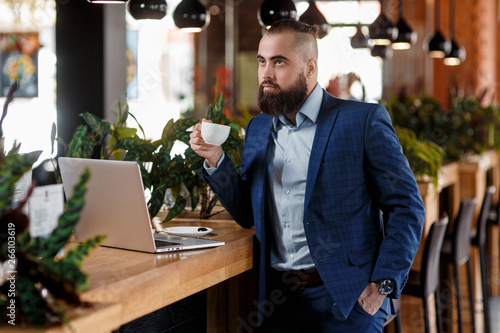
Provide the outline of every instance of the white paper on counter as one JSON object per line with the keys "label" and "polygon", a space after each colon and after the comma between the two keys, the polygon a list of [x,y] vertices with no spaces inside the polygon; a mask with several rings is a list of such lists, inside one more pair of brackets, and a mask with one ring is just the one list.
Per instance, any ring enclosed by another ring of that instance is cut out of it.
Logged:
{"label": "white paper on counter", "polygon": [[59,217],[64,212],[64,205],[63,188],[62,184],[54,184],[45,186],[35,187],[29,199],[29,203],[30,233],[31,237],[48,237],[53,230],[57,227]]}

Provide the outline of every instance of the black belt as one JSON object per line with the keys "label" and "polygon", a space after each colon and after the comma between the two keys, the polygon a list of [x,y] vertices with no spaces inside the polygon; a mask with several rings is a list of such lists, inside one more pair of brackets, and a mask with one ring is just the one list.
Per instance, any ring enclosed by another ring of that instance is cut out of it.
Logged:
{"label": "black belt", "polygon": [[316,268],[308,270],[294,270],[283,272],[292,279],[294,284],[298,285],[307,286],[317,285],[321,285],[323,282],[319,273]]}

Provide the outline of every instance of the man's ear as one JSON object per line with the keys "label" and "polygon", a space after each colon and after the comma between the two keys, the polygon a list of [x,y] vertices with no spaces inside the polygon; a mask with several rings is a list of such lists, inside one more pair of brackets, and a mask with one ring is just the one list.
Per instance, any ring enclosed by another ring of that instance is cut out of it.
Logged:
{"label": "man's ear", "polygon": [[317,73],[317,60],[315,59],[309,59],[307,63],[307,67],[306,77],[309,78],[313,75],[316,75]]}

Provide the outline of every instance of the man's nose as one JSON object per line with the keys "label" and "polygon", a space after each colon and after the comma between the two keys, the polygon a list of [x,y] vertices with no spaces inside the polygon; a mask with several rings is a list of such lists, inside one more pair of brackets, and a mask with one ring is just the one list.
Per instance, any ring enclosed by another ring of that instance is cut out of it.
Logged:
{"label": "man's nose", "polygon": [[274,72],[271,67],[272,66],[266,66],[262,69],[261,74],[261,79],[273,79],[274,77]]}

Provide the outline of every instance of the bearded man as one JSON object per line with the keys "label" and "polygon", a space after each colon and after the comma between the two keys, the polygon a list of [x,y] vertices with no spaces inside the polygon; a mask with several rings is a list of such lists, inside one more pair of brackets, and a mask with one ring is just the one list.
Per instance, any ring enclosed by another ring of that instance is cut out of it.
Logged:
{"label": "bearded man", "polygon": [[[259,299],[256,303],[260,313],[258,324],[262,332],[381,332],[387,316],[391,314],[391,299],[399,297],[419,245],[425,214],[425,210],[414,176],[404,155],[386,110],[381,105],[336,99],[322,89],[317,82],[317,64],[318,52],[315,28],[294,20],[282,20],[273,24],[261,40],[257,56],[259,81],[258,103],[262,112],[247,124],[240,176],[220,147],[210,146],[202,140],[199,123],[191,135],[190,145],[195,152],[206,159],[202,172],[205,179],[237,223],[244,227],[254,227],[259,244]],[[255,321],[247,321],[240,326],[240,331],[247,331]]]}

